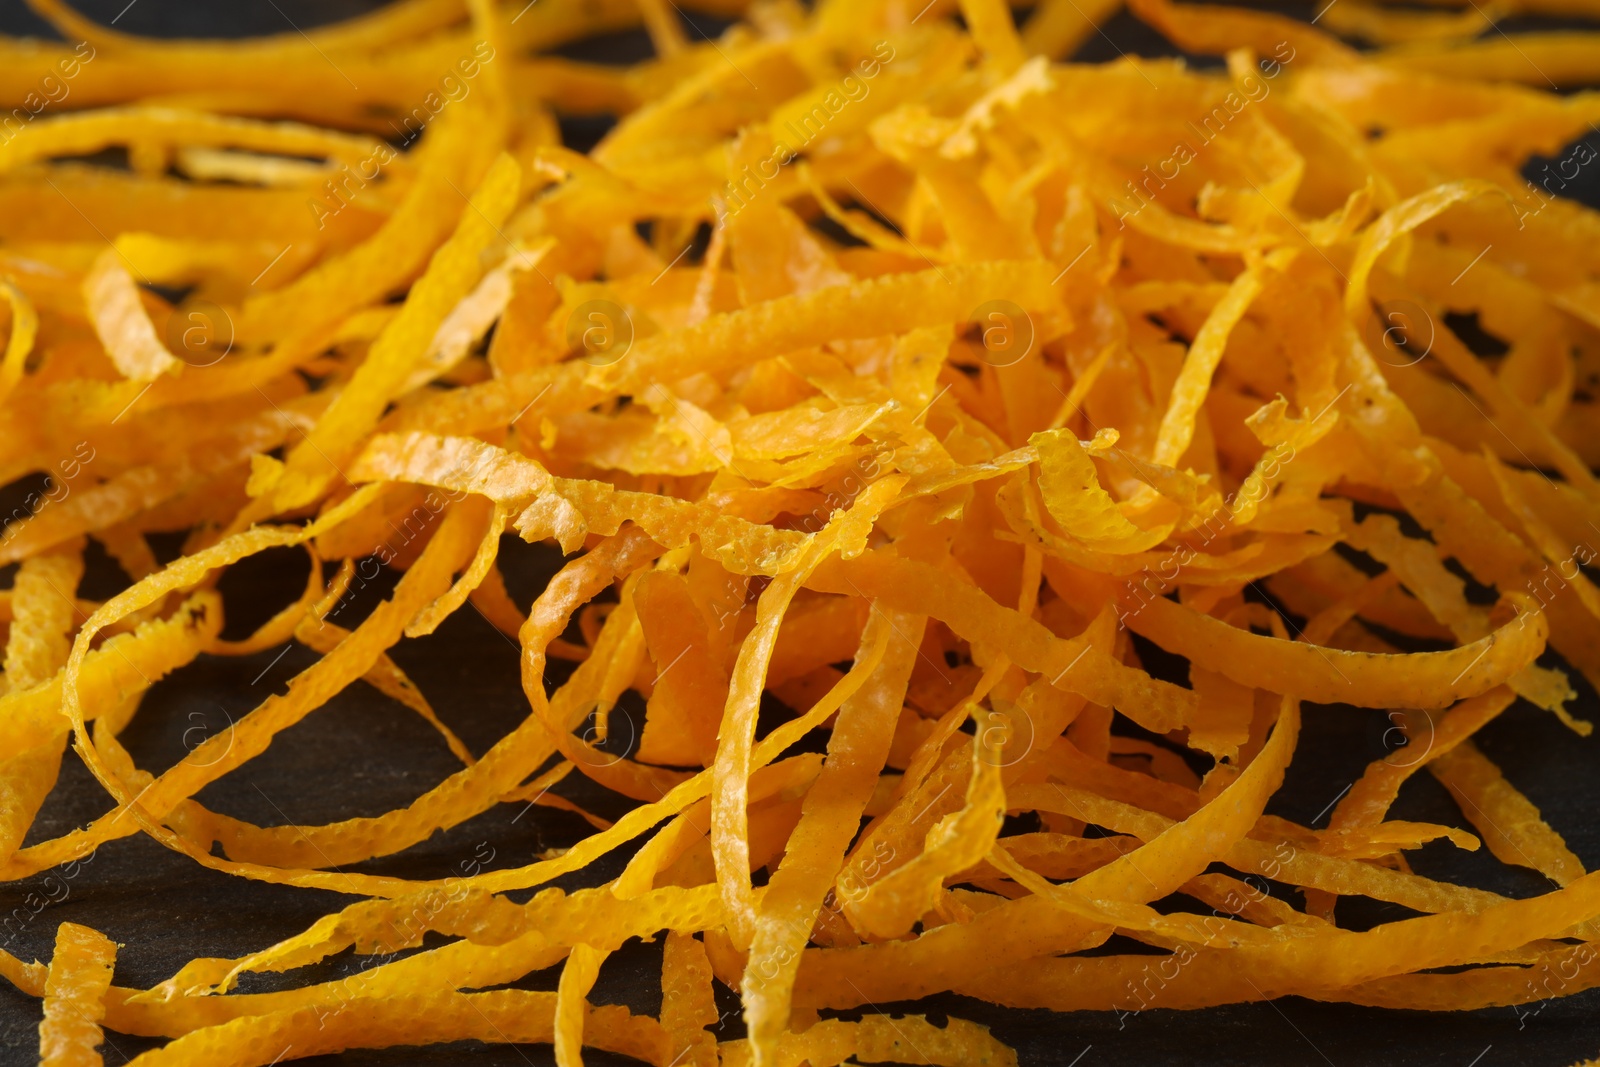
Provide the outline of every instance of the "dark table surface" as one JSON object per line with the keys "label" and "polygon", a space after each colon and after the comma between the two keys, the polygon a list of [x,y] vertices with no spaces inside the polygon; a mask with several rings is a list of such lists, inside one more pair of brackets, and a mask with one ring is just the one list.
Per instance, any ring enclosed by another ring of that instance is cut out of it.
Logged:
{"label": "dark table surface", "polygon": [[[1369,1009],[1294,998],[1192,1012],[1154,1011],[1133,1015],[1005,1010],[954,995],[880,1009],[955,1015],[983,1023],[1018,1050],[1021,1064],[1095,1067],[1104,1064],[1438,1065],[1444,1067],[1562,1066],[1600,1053],[1599,989],[1530,1006],[1444,1014]],[[116,964],[116,982],[141,987],[164,979],[195,956],[239,956],[291,935],[352,898],[237,879],[199,867],[141,835],[104,846],[85,864],[0,887],[0,914],[10,914],[0,944],[23,959],[47,959],[60,921],[84,922],[124,944]],[[283,735],[262,755],[199,794],[207,806],[262,824],[326,821],[400,807],[457,767],[437,736],[416,717],[359,683]],[[392,653],[470,748],[481,754],[525,714],[514,645],[471,610],[461,610],[431,637],[406,641]],[[311,653],[296,645],[241,659],[205,658],[154,688],[123,738],[139,765],[159,773],[309,664]],[[1580,740],[1544,713],[1520,703],[1481,733],[1481,745],[1540,808],[1590,870],[1600,864],[1600,736]],[[542,849],[573,844],[588,828],[576,818],[551,809],[503,805],[397,856],[363,865],[362,870],[421,878],[449,877],[475,861],[492,867],[527,863]],[[239,36],[308,27],[378,6],[365,0],[246,0],[225,5],[156,0],[75,0],[85,14],[133,33]],[[1341,707],[1308,707],[1298,756],[1271,811],[1309,823],[1324,813],[1371,759],[1383,756],[1384,714]],[[225,579],[230,635],[247,631],[303,588],[305,558],[287,550],[247,561]],[[1416,871],[1516,896],[1536,895],[1550,885],[1532,872],[1436,843],[1412,854]],[[345,1064],[553,1064],[549,1047],[466,1044],[358,1052],[312,1061]],[[660,945],[633,942],[607,962],[592,999],[658,1012]],[[102,814],[109,799],[71,755],[28,844],[66,832]],[[39,1004],[0,982],[0,1065],[31,1063],[36,1057]],[[1123,14],[1085,45],[1080,58],[1098,61],[1129,54],[1176,54],[1140,24]],[[507,538],[502,558],[515,599],[527,604],[558,563],[550,551]],[[1466,826],[1447,793],[1425,774],[1406,785],[1394,817]],[[1410,914],[1396,906],[1348,898],[1340,904],[1340,922],[1362,928]],[[0,0],[0,33],[48,35],[20,0]],[[586,59],[635,58],[648,49],[636,35],[572,50]],[[574,775],[559,789],[604,816],[620,814],[614,802]],[[360,970],[362,961],[347,954],[290,975],[294,985]],[[106,1038],[105,1062],[116,1065],[159,1043],[112,1033]],[[120,584],[114,564],[93,558],[84,596],[110,595]],[[615,875],[624,857],[612,857],[560,885],[594,884]],[[724,1037],[742,1032],[734,996],[721,989]],[[1585,687],[1578,714],[1600,721],[1600,700]],[[588,143],[602,131],[592,123],[573,123],[568,139]],[[290,985],[280,976],[251,976],[245,992]],[[366,611],[388,591],[382,579],[360,593]],[[554,970],[518,983],[526,988],[555,989]],[[0,489],[3,515],[22,487]],[[1583,199],[1600,204],[1593,173]],[[594,1065],[624,1060],[590,1051]],[[1310,6],[1281,8],[1309,18]]]}

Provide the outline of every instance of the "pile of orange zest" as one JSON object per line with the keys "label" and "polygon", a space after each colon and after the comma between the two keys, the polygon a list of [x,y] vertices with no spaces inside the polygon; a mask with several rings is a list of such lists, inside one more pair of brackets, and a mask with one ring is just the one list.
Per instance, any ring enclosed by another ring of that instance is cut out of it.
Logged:
{"label": "pile of orange zest", "polygon": [[[230,960],[197,943],[193,962],[149,990],[110,984],[116,946],[91,929],[63,923],[47,965],[0,953],[0,975],[42,1001],[41,1062],[98,1064],[102,1031],[170,1038],[135,1064],[264,1064],[348,1050],[459,1041],[550,1043],[561,1067],[597,1048],[659,1066],[1015,1063],[983,1026],[876,1010],[949,991],[1009,1006],[1130,1013],[1289,996],[1430,1011],[1519,1004],[1600,985],[1600,886],[1477,734],[1520,699],[1577,732],[1575,676],[1600,686],[1599,486],[1600,216],[1557,194],[1586,163],[1600,94],[1556,91],[1600,76],[1593,34],[1484,36],[1484,10],[1332,4],[1319,28],[1268,13],[1131,0],[1132,12],[1217,70],[1166,60],[1062,63],[1119,4],[1042,0],[1021,32],[1001,0],[690,4],[733,21],[715,40],[694,38],[661,0],[404,0],[340,26],[237,42],[142,39],[86,20],[61,0],[29,0],[68,42],[0,40],[0,485],[48,475],[1,534],[0,877],[16,882],[137,834],[234,877],[359,896],[294,937]],[[428,722],[462,766],[397,810],[320,825],[252,825],[195,799],[361,681]],[[156,775],[117,740],[154,684],[206,656],[262,655],[293,641],[316,657],[291,683]],[[484,753],[467,747],[389,653],[468,609],[519,645],[522,722]],[[526,863],[430,881],[354,871],[506,803],[577,812],[593,833]],[[1265,812],[1297,751],[1303,717],[1369,715],[1388,716],[1383,750],[1313,828]],[[220,575],[249,556],[286,547],[310,556],[310,577],[255,634],[225,640]],[[1520,900],[1415,874],[1408,851],[1482,846],[1499,861],[1547,876],[1554,888]],[[659,1020],[601,1001],[607,959],[630,939],[664,939]],[[100,818],[61,836],[29,835],[67,757],[82,760],[107,795]],[[566,562],[531,602],[509,593],[498,555],[507,536],[557,547]],[[559,46],[642,26],[657,58],[612,68],[555,56]],[[1389,818],[1409,780],[1427,773],[1457,800],[1462,827]],[[399,577],[387,600],[350,628],[335,610],[373,560]],[[1358,932],[1339,925],[1348,896],[1399,904],[1418,915]],[[129,579],[104,602],[79,592],[92,540]],[[374,960],[338,983],[292,982],[293,972],[346,950]],[[611,822],[560,794],[576,773],[625,800]],[[592,152],[563,146],[558,116],[617,119]],[[1594,1],[1503,0],[1493,13],[1600,13]],[[570,892],[550,885],[616,853],[623,873]],[[718,983],[742,998],[744,1036],[731,1040],[714,996]],[[606,728],[625,697],[647,709],[631,744]],[[1464,316],[1501,344],[1485,358],[1451,327]],[[1145,669],[1157,649],[1188,664],[1182,684]],[[258,972],[289,972],[275,993],[238,992]],[[150,538],[176,533],[184,551],[162,564]],[[1091,955],[1115,933],[1150,951]],[[550,991],[500,988],[543,970]],[[1567,152],[1530,184],[1523,164]]]}

